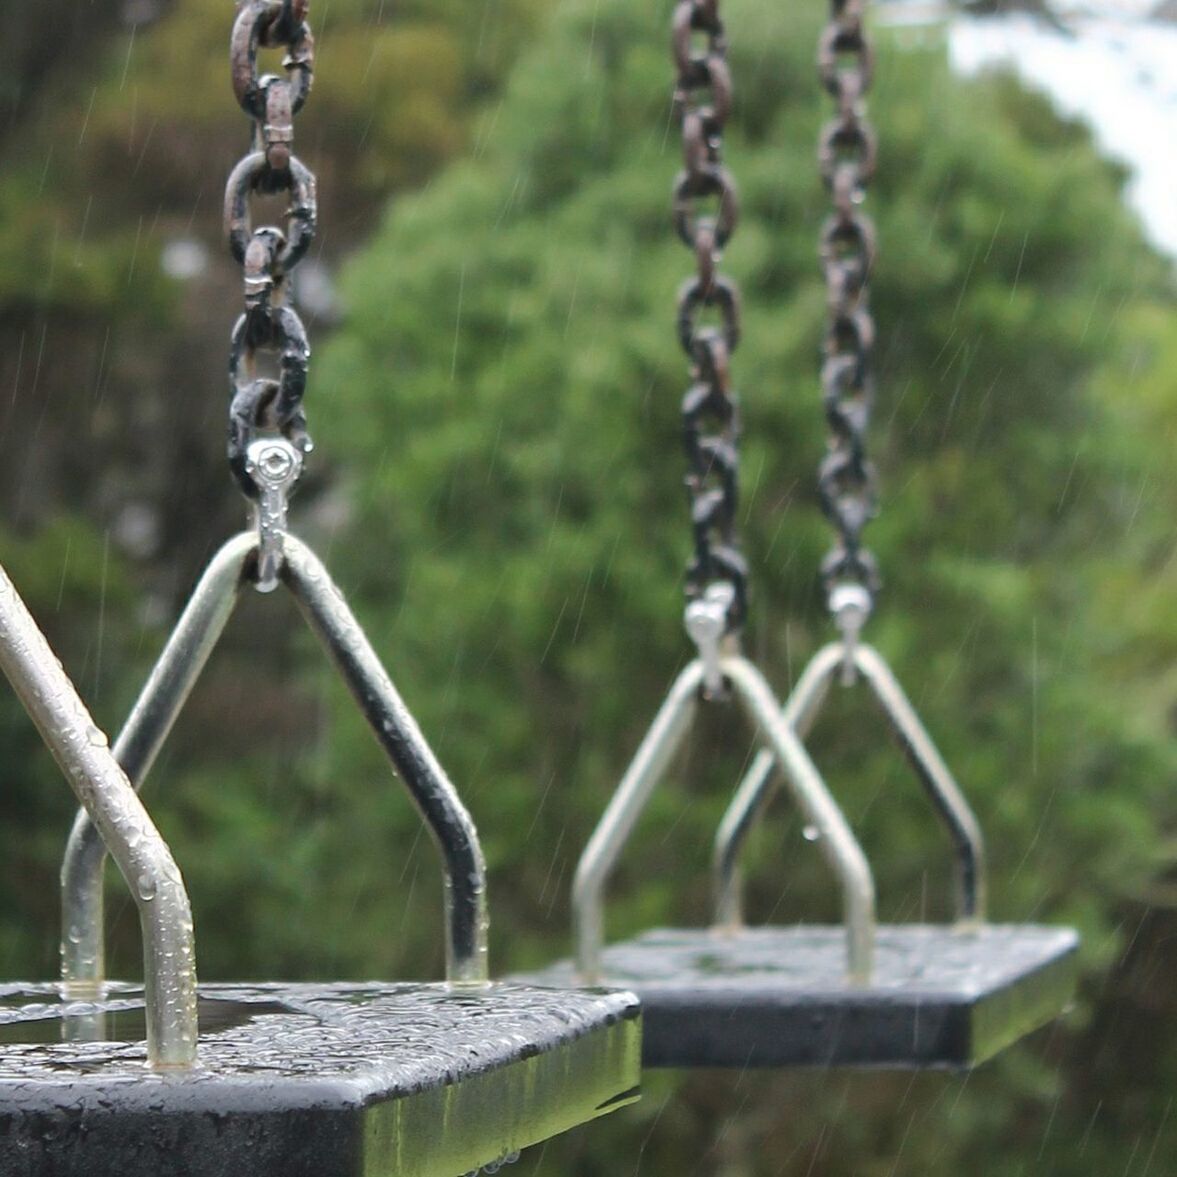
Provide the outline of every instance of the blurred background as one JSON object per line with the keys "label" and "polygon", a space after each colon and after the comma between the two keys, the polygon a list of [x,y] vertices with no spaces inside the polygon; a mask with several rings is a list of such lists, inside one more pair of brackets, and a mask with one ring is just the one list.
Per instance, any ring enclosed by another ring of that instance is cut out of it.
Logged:
{"label": "blurred background", "polygon": [[[881,131],[880,170],[869,201],[882,241],[875,280],[880,396],[870,442],[882,473],[882,513],[868,531],[887,583],[868,635],[893,664],[979,814],[990,841],[995,919],[1072,923],[1084,934],[1082,990],[1073,1013],[971,1075],[647,1074],[642,1103],[523,1155],[519,1175],[1177,1174],[1177,742],[1177,488],[1170,473],[1177,413],[1173,278],[1177,39],[1170,5],[1110,4],[1016,12],[993,3],[950,14],[927,4],[879,4],[873,116]],[[314,350],[306,405],[317,447],[294,504],[293,524],[324,556],[479,824],[491,867],[492,967],[502,973],[544,963],[569,948],[568,885],[578,854],[689,647],[681,628],[681,569],[690,549],[677,412],[687,373],[674,336],[674,293],[692,264],[670,229],[669,190],[680,150],[670,127],[669,0],[316,0],[316,86],[297,124],[296,152],[320,177],[320,231],[297,288]],[[3,0],[0,100],[0,556],[102,725],[116,732],[203,563],[246,516],[224,461],[227,341],[242,295],[220,228],[223,182],[250,135],[228,83],[229,0]],[[193,898],[202,979],[438,978],[442,964],[439,872],[414,812],[286,597],[247,596],[148,785],[147,804],[175,850]],[[755,589],[746,646],[782,694],[829,631],[815,569],[829,541],[813,488],[824,432],[815,372],[824,306],[815,239],[826,212],[813,147],[828,108],[811,64],[824,6],[724,0],[737,95],[727,158],[741,185],[745,215],[724,262],[745,290],[746,333],[734,366],[745,414],[742,529]],[[949,914],[948,855],[918,788],[861,692],[837,693],[810,745],[874,861],[884,919],[937,919]],[[613,893],[609,935],[707,920],[710,836],[751,749],[748,732],[715,707],[651,807]],[[72,797],[13,696],[0,691],[0,977],[47,980],[57,973],[57,867],[73,810]],[[836,920],[837,894],[791,807],[778,803],[757,835],[748,907],[752,920]],[[138,927],[120,879],[108,872],[113,975],[140,976]]]}

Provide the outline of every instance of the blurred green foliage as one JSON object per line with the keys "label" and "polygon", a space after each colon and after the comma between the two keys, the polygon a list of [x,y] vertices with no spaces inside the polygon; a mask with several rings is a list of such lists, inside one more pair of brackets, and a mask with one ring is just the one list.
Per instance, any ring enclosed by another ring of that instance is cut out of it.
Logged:
{"label": "blurred green foliage", "polygon": [[[84,29],[96,65],[81,68],[74,53],[61,63],[46,96],[23,115],[0,175],[0,309],[53,306],[92,314],[109,314],[131,303],[138,309],[170,307],[170,293],[149,238],[161,220],[189,226],[205,201],[219,212],[220,189],[207,181],[228,171],[225,141],[248,145],[248,122],[231,98],[226,50],[231,12],[221,0],[180,0],[152,28],[124,30],[117,49],[94,52],[94,30]],[[321,165],[324,193],[340,214],[385,197],[391,188],[423,182],[465,142],[470,109],[493,93],[539,9],[536,0],[492,0],[473,21],[466,4],[402,3],[388,9],[359,0],[334,0],[314,21],[318,49],[314,95],[299,123],[299,151]],[[281,53],[262,51],[258,69],[281,72]]]}
{"label": "blurred green foliage", "polygon": [[[1096,158],[1085,134],[1006,78],[954,79],[939,48],[900,49],[884,36],[872,106],[881,130],[881,171],[870,200],[882,241],[875,286],[881,393],[871,440],[883,477],[883,513],[868,533],[888,581],[869,636],[893,664],[976,808],[989,837],[995,919],[1073,922],[1085,935],[1083,996],[1075,1015],[972,1076],[651,1076],[644,1103],[525,1156],[520,1172],[802,1174],[1142,1172],[1177,1152],[1177,1125],[1165,1112],[1177,1075],[1177,1009],[1161,968],[1172,935],[1177,612],[1170,457],[1177,414],[1171,280],[1120,203],[1121,174]],[[569,879],[581,848],[689,647],[681,628],[680,573],[689,548],[677,412],[687,373],[674,337],[674,292],[692,264],[669,229],[669,185],[677,165],[663,16],[619,0],[564,0],[538,24],[501,97],[478,105],[535,14],[520,0],[487,40],[464,4],[403,4],[404,24],[371,35],[352,4],[334,3],[323,25],[316,103],[353,137],[338,156],[369,190],[419,183],[462,144],[468,150],[419,195],[400,197],[346,279],[347,322],[316,360],[308,405],[322,457],[336,465],[337,507],[299,525],[324,554],[479,823],[492,871],[492,961],[497,972],[533,966],[567,949]],[[366,730],[286,602],[248,600],[195,697],[149,801],[182,862],[194,900],[204,977],[438,976],[441,885],[429,846]],[[815,367],[824,306],[814,247],[826,206],[812,159],[825,102],[812,76],[817,10],[726,0],[738,104],[727,157],[742,186],[743,220],[724,262],[745,288],[746,331],[734,365],[745,411],[743,534],[756,589],[746,646],[783,693],[828,632],[814,573],[829,539],[811,488],[823,441]],[[915,784],[861,692],[837,693],[810,744],[872,857],[886,919],[946,917],[948,854]],[[608,932],[707,920],[707,858],[713,829],[752,745],[736,716],[714,708],[650,809],[616,884]],[[92,116],[94,162],[157,116],[153,178],[179,209],[208,124],[238,117],[190,99],[223,84],[220,15],[207,0],[183,5],[135,59],[136,99],[109,63]],[[35,570],[17,578],[44,617],[63,582],[82,616],[103,596],[110,685],[97,707],[114,727],[160,640],[131,626],[125,571],[76,526],[86,563],[57,578],[69,527],[35,553],[4,543],[5,563]],[[837,894],[790,806],[777,804],[757,837],[749,906],[754,920],[836,919]],[[3,876],[0,946],[47,974],[53,965],[19,928],[46,908],[19,880],[50,868],[58,843],[40,832]],[[27,826],[28,791],[53,791],[52,769],[12,710],[2,712],[4,746],[36,766],[8,818]],[[137,931],[112,883],[116,962],[137,971]],[[271,672],[297,684],[281,696],[265,690]]]}
{"label": "blurred green foliage", "polygon": [[[530,965],[566,949],[568,879],[580,848],[688,648],[680,626],[679,575],[689,545],[676,414],[686,369],[673,338],[673,292],[691,264],[668,228],[668,186],[676,166],[661,27],[633,5],[564,3],[536,49],[516,69],[477,159],[457,164],[423,196],[400,202],[346,284],[349,317],[318,370],[341,395],[330,445],[357,457],[350,535],[383,535],[387,544],[341,543],[335,565],[379,636],[421,720],[480,819],[494,871],[495,958],[503,968]],[[871,442],[883,470],[883,513],[869,533],[889,581],[870,635],[895,666],[978,810],[989,837],[996,918],[1072,921],[1084,931],[1092,979],[1116,959],[1118,922],[1170,862],[1173,681],[1173,575],[1150,575],[1145,557],[1171,559],[1173,494],[1162,464],[1175,413],[1170,369],[1155,351],[1171,308],[1168,278],[1119,202],[1121,175],[1094,156],[1083,133],[1005,77],[965,83],[948,75],[941,51],[884,49],[872,102],[882,133],[881,173],[872,198],[883,242],[874,298],[880,325],[880,400]],[[747,645],[783,691],[828,631],[814,573],[828,537],[810,489],[823,433],[813,370],[824,304],[813,248],[824,205],[811,157],[823,105],[812,78],[813,16],[735,1],[728,15],[739,100],[728,158],[742,186],[744,219],[724,261],[744,286],[747,324],[735,368],[745,407],[743,530],[757,590]],[[1023,1149],[1045,1147],[1053,1172],[1092,1172],[1123,1152],[1122,1124],[1081,1137],[1096,1108],[1077,1100],[1074,1132],[1059,1125],[1086,1043],[1082,1009],[1066,1033],[1052,1032],[970,1080],[919,1079],[898,1118],[897,1086],[885,1080],[745,1081],[751,1106],[767,1107],[787,1089],[792,1112],[766,1145],[746,1125],[772,1116],[745,1108],[735,1119],[745,1152],[715,1171],[766,1173],[863,1172],[889,1172],[902,1147],[902,1171],[1014,1172]],[[862,694],[836,698],[811,742],[873,858],[888,919],[948,914],[946,853],[909,774]],[[655,801],[617,884],[609,932],[621,936],[653,922],[704,922],[709,838],[751,743],[736,717],[709,715],[687,758]],[[783,803],[762,831],[751,908],[757,919],[836,918],[835,889]],[[710,1116],[648,1136],[642,1113],[584,1134],[575,1157],[553,1144],[543,1171],[605,1171],[643,1148],[646,1172],[681,1171],[732,1123],[722,1100]],[[358,724],[342,706],[333,721],[331,763],[356,775],[376,768]],[[1121,413],[1147,369],[1157,419],[1141,430]],[[679,1099],[707,1103],[698,1080]],[[1138,1110],[1159,1122],[1164,1096]]]}

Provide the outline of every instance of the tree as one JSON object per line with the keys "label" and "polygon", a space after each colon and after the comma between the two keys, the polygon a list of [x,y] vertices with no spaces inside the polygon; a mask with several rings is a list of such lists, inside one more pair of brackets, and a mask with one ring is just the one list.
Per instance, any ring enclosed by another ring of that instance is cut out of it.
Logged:
{"label": "tree", "polygon": [[[1125,650],[1171,634],[1150,610],[1145,643],[1125,634],[1122,603],[1148,591],[1149,576],[1129,553],[1144,534],[1172,536],[1162,492],[1131,494],[1156,434],[1135,429],[1110,391],[1159,368],[1153,346],[1168,280],[1118,199],[1123,176],[1092,153],[1086,134],[1003,76],[965,83],[948,75],[941,50],[884,48],[872,103],[882,130],[882,167],[874,198],[883,249],[875,283],[883,391],[871,443],[884,471],[884,513],[869,532],[889,581],[870,636],[896,665],[989,830],[997,918],[1074,921],[1087,936],[1084,1012],[968,1080],[846,1077],[691,1079],[677,1097],[550,1147],[543,1171],[601,1172],[624,1163],[658,1174],[696,1166],[732,1173],[923,1171],[1007,1172],[1042,1148],[1054,1173],[1089,1172],[1123,1153],[1124,1116],[1157,1128],[1164,1098],[1133,1085],[1090,1093],[1083,1021],[1109,1000],[1101,987],[1125,904],[1166,868],[1172,689]],[[667,191],[675,165],[662,28],[638,7],[607,1],[563,4],[487,119],[478,157],[456,165],[423,195],[398,202],[346,283],[349,317],[319,370],[340,397],[323,447],[346,458],[354,517],[334,541],[339,569],[478,820],[491,857],[494,958],[499,969],[531,965],[566,947],[568,880],[577,855],[671,676],[686,656],[676,582],[690,544],[682,499],[677,410],[686,375],[672,329],[673,290],[691,265],[669,232]],[[744,285],[748,327],[734,366],[746,409],[744,533],[757,591],[747,645],[781,688],[828,631],[813,575],[827,539],[809,488],[822,443],[814,373],[822,304],[812,245],[823,208],[811,156],[822,105],[811,71],[812,17],[737,0],[727,8],[739,105],[728,157],[743,186],[744,218],[725,261]],[[886,918],[946,915],[945,856],[897,754],[851,696],[815,734],[814,751],[874,858]],[[705,857],[715,822],[749,748],[746,734],[719,710],[656,803],[619,880],[609,932],[706,919]],[[834,890],[785,805],[765,828],[752,911],[778,920],[835,918]],[[332,722],[329,762],[350,780],[376,771],[358,723],[341,705]],[[372,851],[388,835],[366,816],[343,837]],[[1148,699],[1145,719],[1124,699]]]}

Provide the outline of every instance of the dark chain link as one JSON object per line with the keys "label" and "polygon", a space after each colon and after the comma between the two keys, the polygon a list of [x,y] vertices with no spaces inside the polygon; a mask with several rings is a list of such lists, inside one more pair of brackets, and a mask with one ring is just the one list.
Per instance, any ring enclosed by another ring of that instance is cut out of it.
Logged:
{"label": "dark chain link", "polygon": [[[721,255],[738,222],[739,204],[735,182],[722,161],[723,131],[732,109],[732,86],[719,0],[678,0],[672,16],[672,47],[677,76],[673,107],[682,131],[684,166],[674,183],[673,214],[677,234],[695,256],[696,273],[679,288],[677,324],[680,343],[691,362],[691,384],[682,403],[683,435],[689,464],[687,478],[695,549],[686,571],[687,600],[701,598],[712,584],[730,583],[733,595],[726,622],[730,633],[742,626],[747,610],[747,565],[739,547],[735,529],[738,495],[738,440],[740,429],[738,398],[731,385],[730,359],[740,340],[740,295],[735,282],[717,271]],[[719,323],[703,324],[703,315],[709,310]]]}
{"label": "dark chain link", "polygon": [[821,177],[832,198],[833,212],[820,231],[820,256],[826,284],[828,314],[821,371],[823,404],[830,431],[827,453],[819,469],[819,491],[824,512],[838,531],[837,543],[822,563],[822,580],[828,594],[845,584],[859,585],[873,597],[880,585],[875,557],[861,545],[862,530],[877,511],[876,474],[864,448],[874,398],[873,355],[875,327],[869,306],[869,284],[877,239],[872,221],[858,210],[876,168],[877,138],[866,117],[865,97],[872,79],[873,51],[862,24],[866,0],[831,0],[831,16],[819,38],[818,69],[823,86],[835,100],[836,114],[820,131],[818,154]]}
{"label": "dark chain link", "polygon": [[[247,496],[257,498],[258,489],[246,470],[246,451],[258,428],[277,431],[306,453],[311,448],[302,403],[307,381],[310,350],[304,326],[295,310],[287,302],[287,277],[309,249],[316,228],[316,183],[314,175],[293,155],[293,120],[306,101],[313,82],[314,40],[305,20],[310,0],[240,0],[231,40],[231,78],[236,99],[254,124],[251,151],[234,167],[225,192],[225,229],[232,255],[243,268],[245,309],[232,331],[229,371],[231,394],[228,447],[229,466]],[[289,193],[285,226],[252,227],[251,202],[254,195],[271,196]],[[258,75],[257,58],[260,48],[285,48],[284,75]],[[266,353],[276,358],[277,378],[257,375],[258,356]]]}

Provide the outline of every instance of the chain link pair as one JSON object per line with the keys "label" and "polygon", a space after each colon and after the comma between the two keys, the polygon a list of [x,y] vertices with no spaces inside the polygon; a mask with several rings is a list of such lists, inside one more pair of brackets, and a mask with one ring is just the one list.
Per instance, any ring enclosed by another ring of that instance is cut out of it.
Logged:
{"label": "chain link pair", "polygon": [[877,137],[866,117],[865,100],[873,74],[873,50],[863,27],[865,0],[831,0],[831,16],[819,37],[818,68],[822,84],[835,101],[837,113],[820,131],[818,154],[821,175],[834,209],[821,229],[819,247],[827,294],[827,322],[823,344],[821,383],[825,415],[830,431],[827,453],[819,468],[819,492],[823,510],[838,531],[838,541],[822,563],[822,579],[834,613],[840,615],[847,601],[855,615],[852,626],[860,625],[881,583],[874,557],[861,543],[862,530],[877,511],[876,474],[866,454],[866,436],[874,399],[873,354],[876,329],[869,305],[869,283],[877,249],[873,222],[858,209],[876,169]]}
{"label": "chain link pair", "polygon": [[[312,448],[302,406],[308,375],[310,349],[303,322],[287,301],[287,278],[309,249],[316,229],[316,182],[313,173],[293,155],[294,117],[304,106],[313,82],[314,40],[306,21],[309,0],[240,0],[230,46],[232,85],[237,101],[254,122],[251,150],[234,168],[227,183],[224,205],[225,230],[233,257],[243,267],[245,308],[232,331],[229,367],[231,401],[229,414],[228,455],[231,470],[246,496],[256,501],[260,493],[248,452],[259,429],[277,432],[303,454]],[[290,195],[284,227],[254,227],[251,207],[254,196]],[[258,75],[258,52],[264,48],[285,48],[284,75]],[[277,378],[258,375],[258,356],[264,352],[275,358]]]}
{"label": "chain link pair", "polygon": [[[723,133],[732,108],[732,83],[727,61],[727,43],[718,0],[678,0],[672,15],[672,48],[677,74],[673,108],[681,128],[684,166],[674,182],[673,217],[677,235],[695,255],[696,273],[681,286],[677,302],[678,340],[691,361],[691,384],[682,402],[683,435],[688,461],[687,485],[694,538],[694,554],[687,567],[685,592],[689,602],[701,601],[714,586],[729,585],[724,629],[733,633],[742,626],[747,610],[747,566],[737,540],[739,406],[730,375],[730,359],[740,340],[740,294],[734,281],[718,272],[720,258],[737,225],[740,207],[734,180],[722,161]],[[719,321],[707,326],[701,321],[709,310]]]}

